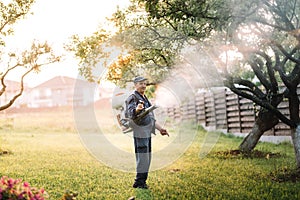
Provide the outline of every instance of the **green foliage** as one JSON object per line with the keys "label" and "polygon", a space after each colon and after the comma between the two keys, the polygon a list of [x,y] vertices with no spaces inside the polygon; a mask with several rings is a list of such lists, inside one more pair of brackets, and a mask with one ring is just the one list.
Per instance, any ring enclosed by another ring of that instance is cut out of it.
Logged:
{"label": "green foliage", "polygon": [[4,38],[9,35],[13,34],[13,29],[12,25],[18,20],[25,16],[29,11],[34,2],[34,0],[14,0],[7,4],[4,2],[0,1],[0,47],[5,46],[5,42]]}
{"label": "green foliage", "polygon": [[[248,1],[236,0],[223,1],[219,0],[202,1],[190,0],[186,1],[180,0],[158,0],[154,1],[142,0],[132,0],[130,8],[123,10],[119,10],[112,16],[111,21],[117,28],[116,32],[108,35],[109,41],[116,39],[118,44],[123,50],[123,54],[117,58],[122,59],[129,54],[130,62],[122,62],[104,65],[111,69],[108,78],[118,84],[123,85],[137,75],[146,74],[157,83],[164,79],[177,61],[180,50],[196,41],[211,42],[216,35],[222,40],[214,40],[215,44],[204,49],[211,52],[211,58],[221,66],[220,70],[224,76],[224,84],[238,95],[251,100],[262,107],[269,109],[282,121],[291,127],[295,126],[295,122],[287,118],[284,114],[279,112],[277,107],[284,94],[279,89],[279,85],[283,83],[290,91],[289,97],[295,97],[295,89],[300,79],[298,75],[300,62],[298,58],[300,54],[298,46],[299,40],[299,22],[300,8],[298,0],[288,1],[284,0],[266,1],[252,0]],[[241,58],[229,62],[228,55],[225,62],[220,59],[220,55],[228,50],[235,50],[241,54]],[[299,115],[295,112],[291,112],[293,119],[299,120]],[[294,104],[290,110],[298,110],[299,105]],[[82,67],[90,72],[90,64]],[[100,46],[106,44],[100,42]],[[75,52],[79,49],[75,48]]]}
{"label": "green foliage", "polygon": [[153,19],[158,19],[167,26],[170,26],[178,32],[181,32],[182,35],[193,38],[197,40],[206,38],[212,30],[220,30],[227,23],[230,16],[229,8],[226,2],[217,0],[209,1],[201,1],[193,0],[183,1],[181,0],[158,1],[138,0],[145,3],[145,9]]}
{"label": "green foliage", "polygon": [[[106,40],[95,40],[95,34],[80,40],[75,35],[69,46],[73,47],[68,49],[77,56],[81,65],[79,69],[81,74],[89,80],[98,81],[94,79],[93,69],[100,64],[108,69],[108,74],[105,78],[123,87],[129,80],[138,75],[142,74],[148,77],[152,83],[157,84],[163,81],[173,67],[178,58],[178,52],[189,42],[194,39],[206,39],[214,29],[222,27],[228,17],[224,2],[216,1],[209,2],[205,1],[198,2],[191,0],[189,1],[170,1],[166,3],[163,1],[158,4],[158,2],[148,1],[131,1],[131,5],[126,10],[117,10],[110,19],[118,31],[108,34]],[[114,60],[109,60],[109,56],[103,50],[106,45],[111,47],[109,55],[116,53],[115,49],[120,48],[121,50]],[[180,17],[179,21],[176,17]],[[176,8],[171,7],[176,5]],[[153,12],[160,12],[156,14]]]}
{"label": "green foliage", "polygon": [[71,42],[65,47],[70,51],[74,53],[79,60],[80,66],[79,68],[80,74],[90,81],[98,81],[99,73],[97,77],[97,67],[101,66],[107,69],[107,74],[104,78],[120,86],[124,86],[136,76],[143,74],[149,77],[152,83],[157,83],[161,82],[172,66],[175,54],[171,48],[176,48],[176,45],[170,40],[166,42],[160,39],[161,35],[171,34],[166,31],[156,28],[153,30],[146,28],[150,24],[138,25],[135,26],[131,25],[125,29],[123,26],[128,22],[121,21],[126,19],[122,17],[121,11],[118,11],[115,15],[116,19],[112,19],[110,20],[119,25],[120,32],[116,33],[108,33],[101,30],[97,31],[92,35],[88,37],[80,38],[77,36],[73,36]]}
{"label": "green foliage", "polygon": [[146,96],[149,98],[154,98],[156,87],[155,85],[149,85],[151,86],[147,86],[147,88],[145,92]]}
{"label": "green foliage", "polygon": [[88,81],[93,82],[97,81],[98,76],[96,75],[100,73],[99,71],[95,74],[94,70],[102,70],[97,68],[97,64],[101,64],[106,65],[106,61],[102,62],[103,59],[109,59],[109,51],[107,48],[106,44],[109,44],[109,39],[108,41],[109,34],[106,30],[102,29],[95,32],[89,37],[80,38],[78,35],[73,35],[71,38],[72,42],[66,45],[65,48],[69,51],[73,52],[75,56],[79,61],[79,71],[81,75],[85,77]]}

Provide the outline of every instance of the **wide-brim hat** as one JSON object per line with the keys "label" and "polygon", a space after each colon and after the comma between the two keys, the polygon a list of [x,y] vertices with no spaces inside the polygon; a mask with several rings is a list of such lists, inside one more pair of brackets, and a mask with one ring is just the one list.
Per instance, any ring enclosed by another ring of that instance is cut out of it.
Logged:
{"label": "wide-brim hat", "polygon": [[148,79],[142,76],[137,76],[139,77],[135,77],[133,81],[134,83],[141,82],[146,80]]}

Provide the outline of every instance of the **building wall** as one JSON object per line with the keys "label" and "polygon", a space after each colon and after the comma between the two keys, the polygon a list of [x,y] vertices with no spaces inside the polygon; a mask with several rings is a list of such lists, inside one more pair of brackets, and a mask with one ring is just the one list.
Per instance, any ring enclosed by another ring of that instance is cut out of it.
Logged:
{"label": "building wall", "polygon": [[[21,96],[16,101],[11,107],[14,108],[24,107],[35,108],[51,107],[66,106],[84,106],[94,102],[99,98],[99,92],[96,86],[96,84],[92,83],[67,77],[55,77],[52,79],[48,80],[41,84],[33,88],[26,88]],[[7,83],[7,89],[6,93],[0,96],[0,105],[3,105],[11,99],[15,94],[19,92],[19,82],[14,82],[12,83]]]}

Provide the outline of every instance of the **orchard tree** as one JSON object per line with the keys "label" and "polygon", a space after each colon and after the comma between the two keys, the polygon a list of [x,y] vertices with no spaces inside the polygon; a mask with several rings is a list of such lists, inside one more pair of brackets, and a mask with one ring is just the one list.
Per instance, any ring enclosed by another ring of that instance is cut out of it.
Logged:
{"label": "orchard tree", "polygon": [[[83,63],[88,63],[96,57],[105,55],[98,52],[99,48],[103,50],[104,44],[113,41],[125,48],[127,57],[120,57],[121,62],[108,66],[112,72],[110,77],[117,77],[118,81],[136,72],[134,68],[138,66],[149,66],[144,64],[148,61],[152,64],[157,65],[153,58],[159,58],[162,51],[158,51],[158,55],[151,52],[155,49],[164,49],[150,47],[150,54],[146,54],[149,50],[149,41],[158,41],[167,50],[165,55],[164,64],[166,71],[171,69],[178,52],[184,45],[192,41],[202,41],[209,44],[212,35],[220,37],[219,45],[214,44],[208,51],[212,52],[217,63],[223,65],[224,84],[235,93],[252,101],[261,107],[259,113],[252,130],[240,146],[240,150],[248,152],[254,148],[263,133],[276,125],[279,120],[291,127],[291,134],[296,154],[297,167],[300,167],[300,144],[299,113],[299,101],[297,91],[300,77],[299,54],[299,42],[300,38],[299,19],[300,9],[299,0],[251,0],[247,1],[237,0],[220,1],[174,0],[158,0],[154,1],[144,0],[134,0],[128,10],[122,11],[117,11],[113,17],[113,21],[119,29],[113,34],[105,34],[105,40],[91,40],[98,37],[89,37],[81,41],[75,39],[73,50]],[[239,52],[242,58],[238,63],[228,62],[222,64],[219,55],[229,49]],[[289,102],[289,117],[279,111],[278,106],[286,98]],[[248,69],[253,75],[251,79],[243,74],[236,73],[236,69]],[[82,70],[90,70],[92,65],[83,65]],[[149,33],[154,34],[153,40],[149,40]],[[217,52],[216,47],[222,51]],[[258,80],[257,84],[253,80]]]}
{"label": "orchard tree", "polygon": [[1,12],[0,21],[0,69],[1,67],[0,76],[0,96],[4,95],[7,91],[7,87],[6,80],[9,75],[18,72],[22,74],[20,77],[20,85],[19,89],[14,96],[2,105],[0,105],[0,111],[4,110],[10,107],[22,94],[24,90],[24,78],[29,74],[33,72],[38,72],[41,70],[41,66],[60,61],[60,56],[56,56],[53,52],[50,46],[45,42],[41,43],[34,40],[30,48],[20,53],[16,52],[11,52],[7,47],[4,39],[8,36],[13,35],[13,25],[20,20],[29,13],[30,9],[34,2],[34,0],[13,0],[7,4],[1,1],[0,2],[0,8]]}
{"label": "orchard tree", "polygon": [[[153,48],[144,46],[142,49],[136,48],[131,48],[129,38],[124,39],[124,34],[129,33],[126,31],[116,35],[103,30],[95,32],[91,37],[80,38],[76,35],[72,37],[72,42],[67,47],[68,50],[72,51],[79,60],[79,73],[89,81],[94,82],[99,82],[103,74],[99,73],[102,67],[106,68],[106,73],[104,79],[108,80],[120,86],[124,87],[127,82],[131,82],[136,75],[141,74],[146,74],[149,79],[149,84],[154,85],[161,80],[165,74],[172,65],[172,59],[169,58],[175,55],[173,52],[165,48]],[[127,45],[122,44],[122,40],[127,40]],[[141,30],[137,30],[138,34],[142,35]],[[148,39],[151,37],[148,33]]]}
{"label": "orchard tree", "polygon": [[[214,1],[208,2],[204,1],[196,3],[191,1],[178,1],[173,3],[187,12],[191,8],[199,14],[199,18],[183,20],[185,18],[184,13],[178,15],[182,16],[182,22],[172,24],[173,16],[171,20],[162,21],[155,12],[147,2],[133,0],[128,8],[124,10],[117,10],[109,20],[115,27],[115,31],[111,31],[100,29],[90,36],[81,38],[75,34],[67,47],[79,60],[79,71],[87,80],[94,81],[98,81],[97,72],[97,66],[104,66],[107,70],[106,79],[115,83],[120,86],[125,86],[127,82],[131,82],[135,76],[143,74],[149,79],[149,84],[155,85],[164,80],[179,58],[178,53],[191,38],[205,38],[209,36],[210,32],[222,26],[227,20],[224,14],[223,1]],[[222,10],[222,12],[216,12],[211,10]],[[111,56],[116,54],[118,49],[118,56]],[[195,21],[198,23],[194,26]]]}
{"label": "orchard tree", "polygon": [[[261,108],[252,130],[244,140],[240,146],[240,150],[248,152],[254,148],[262,134],[266,131],[274,127],[280,120],[291,128],[291,134],[296,154],[297,166],[300,167],[300,141],[298,136],[299,116],[299,102],[297,90],[300,79],[300,58],[299,50],[300,34],[299,30],[300,0],[287,1],[281,0],[272,1],[266,0],[248,1],[238,7],[234,12],[235,19],[228,28],[228,42],[239,52],[243,55],[243,63],[239,63],[239,67],[246,67],[254,73],[257,84],[252,80],[241,77],[227,71],[224,72],[226,79],[224,84],[237,94],[251,100],[261,107]],[[285,98],[288,100],[289,108],[289,117],[284,113],[280,112],[278,106]]]}
{"label": "orchard tree", "polygon": [[[251,151],[255,146],[258,140],[263,133],[278,123],[278,119],[289,126],[291,129],[291,134],[296,155],[297,166],[300,167],[300,135],[299,100],[297,90],[300,79],[300,54],[299,50],[300,44],[300,31],[299,27],[300,5],[300,0],[253,0],[247,1],[234,0],[230,1],[226,1],[228,6],[232,5],[231,13],[227,25],[223,27],[226,32],[223,45],[227,48],[232,48],[243,56],[242,62],[238,62],[238,67],[245,67],[250,69],[254,73],[255,77],[259,84],[255,84],[252,80],[239,76],[225,67],[224,74],[225,79],[224,84],[231,89],[234,93],[251,100],[262,108],[250,134],[248,135],[240,146],[241,151]],[[194,26],[198,25],[198,13],[186,6],[187,10],[180,7],[178,1],[150,1],[144,0],[145,7],[151,17],[170,22],[171,27],[180,22],[191,21]],[[282,102],[284,98],[287,98],[289,105],[289,118],[278,109],[278,104]],[[187,35],[193,36],[193,28]],[[183,4],[188,5],[187,1],[182,2]]]}
{"label": "orchard tree", "polygon": [[[173,66],[175,58],[175,52],[173,45],[165,45],[159,42],[160,33],[156,30],[151,31],[147,31],[147,28],[141,26],[139,27],[134,27],[117,32],[109,32],[102,29],[97,31],[88,37],[80,38],[76,35],[72,36],[72,42],[65,47],[74,54],[79,60],[79,72],[89,81],[94,82],[98,82],[103,78],[112,82],[122,87],[125,87],[127,83],[132,81],[135,76],[143,74],[149,79],[149,85],[155,85],[163,80],[169,69]],[[105,77],[99,72],[103,66],[106,70]],[[123,21],[127,19],[117,15],[121,13],[116,13],[114,17],[121,17]],[[150,24],[145,24],[142,26],[147,26]],[[118,28],[123,29],[123,27]]]}

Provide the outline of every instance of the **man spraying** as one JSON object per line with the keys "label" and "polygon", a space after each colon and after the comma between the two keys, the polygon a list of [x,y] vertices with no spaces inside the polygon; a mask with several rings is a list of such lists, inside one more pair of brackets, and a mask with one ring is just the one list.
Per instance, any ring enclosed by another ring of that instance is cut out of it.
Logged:
{"label": "man spraying", "polygon": [[135,89],[134,93],[130,95],[127,99],[128,118],[132,119],[131,126],[133,130],[134,142],[135,151],[136,159],[136,176],[135,181],[133,185],[134,188],[138,188],[147,189],[148,187],[146,183],[148,176],[149,169],[151,161],[151,133],[155,134],[155,129],[160,131],[161,135],[165,135],[169,136],[167,130],[161,127],[156,121],[154,117],[154,113],[150,112],[141,118],[136,120],[139,115],[146,109],[152,106],[149,100],[145,95],[147,84],[147,79],[143,77],[139,76],[134,79],[134,83]]}

